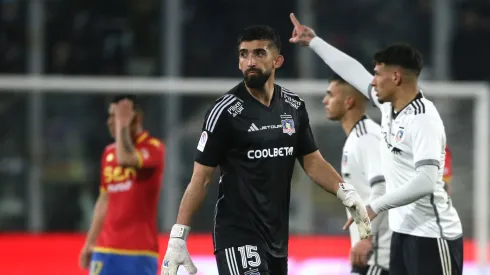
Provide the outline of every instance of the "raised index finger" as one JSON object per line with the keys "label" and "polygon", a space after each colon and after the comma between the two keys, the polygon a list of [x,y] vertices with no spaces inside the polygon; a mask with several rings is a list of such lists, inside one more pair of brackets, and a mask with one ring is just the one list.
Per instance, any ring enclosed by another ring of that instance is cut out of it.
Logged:
{"label": "raised index finger", "polygon": [[295,13],[290,13],[290,17],[291,21],[294,26],[294,27],[298,27],[302,25],[300,23],[297,19],[294,14]]}

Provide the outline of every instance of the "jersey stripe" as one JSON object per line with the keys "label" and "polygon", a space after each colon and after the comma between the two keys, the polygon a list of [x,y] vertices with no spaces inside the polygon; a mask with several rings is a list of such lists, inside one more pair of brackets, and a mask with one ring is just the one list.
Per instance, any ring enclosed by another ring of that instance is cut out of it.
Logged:
{"label": "jersey stripe", "polygon": [[443,275],[451,275],[452,273],[451,262],[451,258],[448,244],[446,240],[439,238],[437,238],[437,240],[439,251],[440,256]]}
{"label": "jersey stripe", "polygon": [[303,99],[301,98],[296,94],[282,87],[281,88],[281,93],[283,93],[290,96],[296,97],[301,101],[303,101]]}
{"label": "jersey stripe", "polygon": [[376,176],[372,178],[369,182],[371,187],[376,184],[379,183],[383,182],[385,181],[385,177],[382,175],[378,175],[380,176]]}
{"label": "jersey stripe", "polygon": [[411,105],[415,110],[414,114],[416,115],[425,113],[425,105],[420,98],[412,102]]}
{"label": "jersey stripe", "polygon": [[367,134],[367,129],[364,120],[360,120],[355,126],[356,136],[359,137],[364,135]]}
{"label": "jersey stripe", "polygon": [[213,132],[214,129],[218,120],[223,110],[234,102],[237,99],[232,95],[227,95],[223,98],[224,99],[214,106],[210,113],[206,122],[206,124],[205,129],[210,132]]}
{"label": "jersey stripe", "polygon": [[[216,243],[217,245],[216,236],[216,221],[218,213],[218,206],[220,202],[224,197],[224,195],[222,195],[222,196],[218,198],[215,207],[215,209],[213,223],[213,242],[215,247],[214,247],[216,250]],[[222,177],[221,175],[219,182],[220,185],[222,181]]]}
{"label": "jersey stripe", "polygon": [[360,126],[363,131],[364,134],[367,134],[367,130],[364,118],[363,120],[361,120]]}
{"label": "jersey stripe", "polygon": [[442,239],[444,236],[444,234],[443,229],[441,225],[439,213],[437,207],[434,202],[434,194],[431,194],[430,199],[430,204],[432,205],[434,212],[434,214],[436,218],[436,223],[439,229],[441,237]]}
{"label": "jersey stripe", "polygon": [[229,249],[225,249],[226,258],[228,266],[230,273],[230,275],[239,275],[238,265],[237,267],[236,265],[236,260],[234,256],[234,252],[232,255],[233,249],[234,248],[227,248]]}
{"label": "jersey stripe", "polygon": [[421,160],[416,162],[415,165],[415,169],[419,168],[420,166],[431,165],[437,166],[439,169],[440,165],[440,162],[438,160],[432,159],[424,159],[426,160]]}

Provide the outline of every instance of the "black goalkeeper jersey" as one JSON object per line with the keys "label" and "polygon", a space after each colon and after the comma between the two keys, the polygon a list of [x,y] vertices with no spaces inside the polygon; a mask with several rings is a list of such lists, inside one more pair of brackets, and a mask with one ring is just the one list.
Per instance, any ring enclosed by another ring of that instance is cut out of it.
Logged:
{"label": "black goalkeeper jersey", "polygon": [[242,82],[218,99],[206,114],[203,126],[203,131],[197,147],[196,160],[200,164],[213,167],[220,166],[221,176],[219,182],[219,191],[216,205],[213,238],[215,251],[230,247],[245,245],[258,245],[276,257],[287,256],[291,180],[296,158],[309,154],[317,150],[309,124],[309,120],[304,101],[295,94],[278,85],[274,85],[274,94],[269,108],[251,96]]}

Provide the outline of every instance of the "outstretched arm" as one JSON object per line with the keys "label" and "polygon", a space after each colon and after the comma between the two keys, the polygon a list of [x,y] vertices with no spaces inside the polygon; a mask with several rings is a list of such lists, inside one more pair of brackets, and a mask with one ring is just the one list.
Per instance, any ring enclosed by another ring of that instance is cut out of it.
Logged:
{"label": "outstretched arm", "polygon": [[367,97],[371,99],[371,91],[370,84],[373,77],[363,66],[361,63],[329,44],[319,37],[317,37],[314,31],[310,28],[299,23],[294,14],[290,14],[291,20],[294,26],[292,37],[290,40],[291,43],[299,44],[305,46],[309,46],[316,54],[320,56],[327,65],[350,84],[363,93]]}

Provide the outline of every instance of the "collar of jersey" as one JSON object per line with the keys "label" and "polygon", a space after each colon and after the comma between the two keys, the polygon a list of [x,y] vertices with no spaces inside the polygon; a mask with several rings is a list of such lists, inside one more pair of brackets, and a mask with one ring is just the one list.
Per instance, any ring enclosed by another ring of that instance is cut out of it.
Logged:
{"label": "collar of jersey", "polygon": [[412,103],[417,100],[420,99],[424,98],[424,97],[421,91],[419,89],[419,91],[414,99],[413,99],[400,110],[399,112],[395,113],[393,106],[392,107],[392,117],[395,118],[406,108]]}
{"label": "collar of jersey", "polygon": [[270,106],[267,106],[263,104],[256,99],[250,94],[246,88],[244,81],[243,81],[238,88],[239,92],[244,94],[243,96],[248,100],[253,102],[258,105],[259,105],[266,110],[273,110],[275,106],[275,103],[280,95],[278,95],[278,85],[274,84],[274,91]]}
{"label": "collar of jersey", "polygon": [[354,125],[349,132],[347,136],[348,137],[360,122],[368,118],[367,115],[363,115]]}
{"label": "collar of jersey", "polygon": [[138,144],[144,141],[148,136],[149,135],[147,131],[143,131],[137,135],[136,138],[136,144]]}

